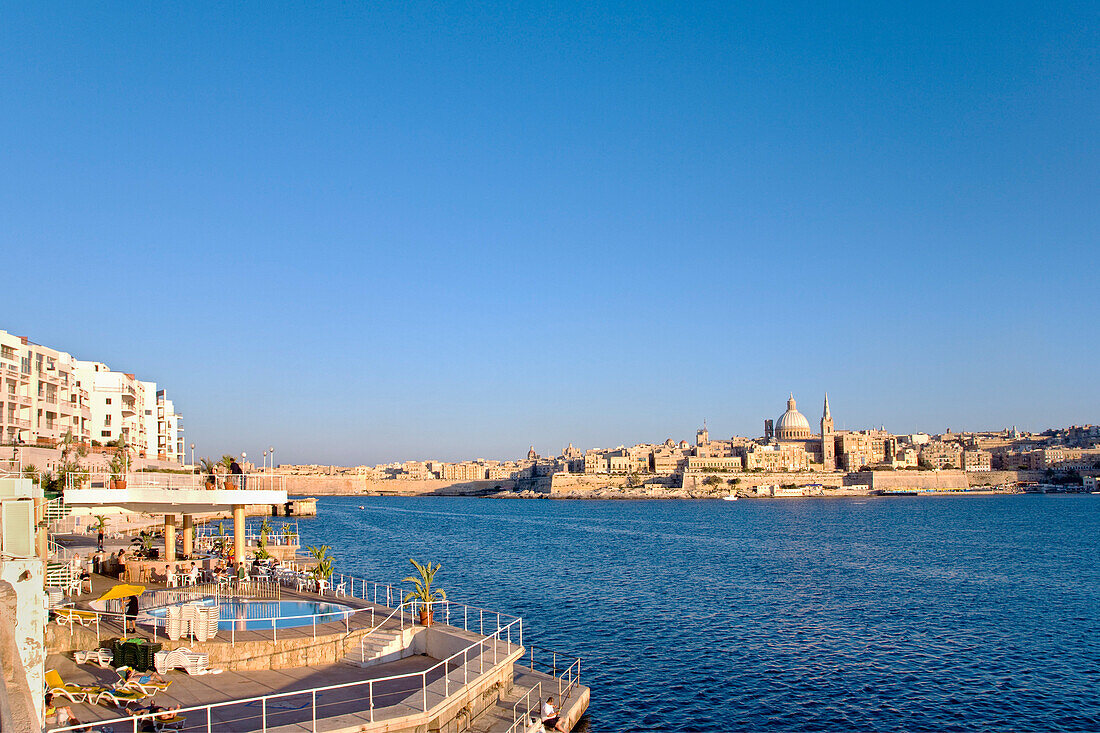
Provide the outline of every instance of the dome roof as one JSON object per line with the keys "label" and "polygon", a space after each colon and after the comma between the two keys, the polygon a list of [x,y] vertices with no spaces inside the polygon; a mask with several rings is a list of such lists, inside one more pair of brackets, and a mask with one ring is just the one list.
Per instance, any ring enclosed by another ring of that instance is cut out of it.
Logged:
{"label": "dome roof", "polygon": [[806,431],[810,431],[810,426],[808,420],[796,408],[796,403],[792,394],[787,403],[787,410],[779,418],[775,426],[776,431],[782,430],[787,430],[802,429]]}

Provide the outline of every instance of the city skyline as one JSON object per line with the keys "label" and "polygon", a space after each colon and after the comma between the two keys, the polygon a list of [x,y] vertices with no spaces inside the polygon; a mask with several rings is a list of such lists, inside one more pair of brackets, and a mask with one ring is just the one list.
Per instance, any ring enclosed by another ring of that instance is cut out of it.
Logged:
{"label": "city skyline", "polygon": [[1100,353],[1089,325],[1100,317],[1091,265],[1100,233],[1094,14],[1085,6],[1020,4],[984,8],[716,6],[447,6],[190,7],[177,9],[16,6],[4,10],[0,80],[4,220],[0,234],[13,283],[0,294],[0,329],[167,384],[200,455],[276,447],[280,461],[337,463],[522,454],[528,446],[608,445],[691,435],[705,417],[716,435],[753,434],[781,397],[831,395],[838,428],[883,425],[896,432],[1045,427],[1098,421],[1100,386],[1086,377]]}

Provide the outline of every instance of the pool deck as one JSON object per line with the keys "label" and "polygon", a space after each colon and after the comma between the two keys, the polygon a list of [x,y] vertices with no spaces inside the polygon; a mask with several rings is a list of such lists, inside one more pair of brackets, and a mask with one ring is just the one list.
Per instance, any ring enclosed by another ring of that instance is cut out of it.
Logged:
{"label": "pool deck", "polygon": [[[166,673],[170,688],[144,700],[163,707],[197,707],[228,702],[222,707],[185,712],[184,731],[275,731],[279,733],[319,730],[354,733],[362,731],[422,731],[441,723],[477,733],[503,733],[513,726],[514,703],[541,681],[543,694],[558,694],[560,679],[517,664],[524,647],[500,641],[498,649],[485,648],[470,654],[465,664],[456,661],[428,672],[426,689],[420,676],[441,661],[433,656],[414,654],[362,667],[348,663],[348,654],[357,658],[360,640],[374,627],[397,634],[413,625],[409,617],[382,622],[394,609],[356,597],[325,595],[279,587],[279,599],[341,603],[359,611],[346,620],[275,630],[220,629],[216,637],[201,643],[182,638],[174,642],[165,638],[162,630],[139,623],[137,635],[163,643],[165,650],[182,646],[210,654],[210,667],[221,672],[191,676],[178,669]],[[118,681],[113,670],[76,664],[67,650],[109,645],[109,640],[125,635],[119,621],[102,620],[98,630],[79,626],[69,630],[53,621],[48,625],[49,656],[46,669],[57,669],[66,683],[110,685]],[[467,615],[436,613],[436,625],[461,646],[484,639],[480,631],[492,631],[499,624],[494,614],[477,615],[476,609]],[[589,689],[577,684],[558,706],[568,725],[574,725],[588,707]],[[84,723],[117,719],[126,711],[97,703],[72,704],[75,716]],[[74,598],[76,608],[84,607],[120,581],[112,577],[92,575],[92,592]],[[473,709],[474,720],[465,723],[461,717],[476,699],[495,693],[498,699],[483,710]],[[402,676],[406,677],[318,692],[314,700],[314,688]],[[455,649],[417,648],[445,658]],[[129,723],[109,723],[116,733],[133,730]],[[149,591],[166,589],[164,583],[145,583]],[[277,694],[275,701],[248,700]],[[373,695],[373,714],[368,700]]]}
{"label": "pool deck", "polygon": [[[146,700],[163,707],[193,707],[327,686],[422,672],[439,661],[419,655],[363,669],[340,665],[190,676],[177,669],[164,676],[171,681],[170,687]],[[317,692],[317,716],[324,719],[324,730],[357,729],[371,723],[370,712],[364,712],[367,685]],[[422,690],[419,676],[377,683],[374,687],[375,721],[395,720],[420,713],[422,709]],[[271,731],[312,730],[313,710],[310,692],[297,695],[292,694],[266,703],[266,730]],[[210,724],[214,731],[239,732],[264,730],[264,705],[259,701],[235,703],[210,710]],[[110,686],[118,678],[112,670],[77,664],[65,655],[49,655],[46,668],[57,669],[67,683]],[[123,710],[102,705],[82,703],[71,705],[74,714],[83,723],[121,718]],[[183,713],[187,721],[183,730],[207,730],[206,711]],[[442,669],[429,676],[430,702],[438,702],[443,693],[433,689],[441,684]]]}

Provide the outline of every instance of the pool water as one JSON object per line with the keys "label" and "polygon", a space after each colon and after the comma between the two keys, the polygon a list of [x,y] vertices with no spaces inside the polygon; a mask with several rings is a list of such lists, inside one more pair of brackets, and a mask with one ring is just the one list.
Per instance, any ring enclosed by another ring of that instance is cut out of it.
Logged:
{"label": "pool water", "polygon": [[[196,602],[208,606],[218,605],[220,609],[219,629],[258,630],[277,628],[290,628],[342,621],[354,611],[348,606],[329,602],[290,600],[269,601],[211,598]],[[148,610],[148,615],[158,619],[165,619],[168,606]]]}

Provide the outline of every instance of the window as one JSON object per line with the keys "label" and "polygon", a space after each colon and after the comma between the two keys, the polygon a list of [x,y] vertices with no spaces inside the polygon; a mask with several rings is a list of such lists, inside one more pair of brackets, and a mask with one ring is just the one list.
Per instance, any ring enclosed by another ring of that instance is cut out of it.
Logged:
{"label": "window", "polygon": [[15,353],[14,348],[10,346],[5,345],[0,347],[0,357],[11,360],[15,360]]}
{"label": "window", "polygon": [[110,398],[106,398],[105,403],[109,405],[112,404],[112,399]]}
{"label": "window", "polygon": [[105,430],[101,431],[101,437],[111,437],[111,431],[109,430]]}

